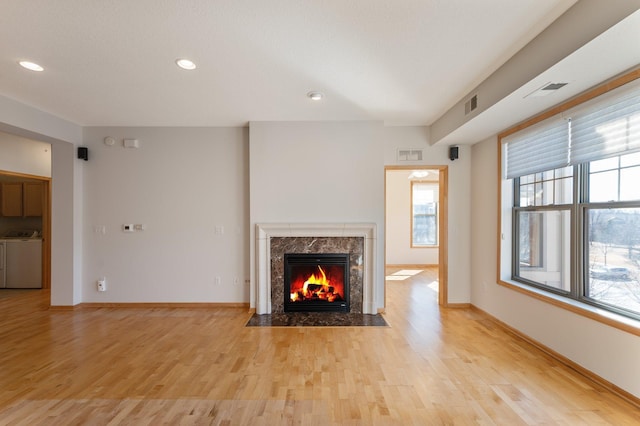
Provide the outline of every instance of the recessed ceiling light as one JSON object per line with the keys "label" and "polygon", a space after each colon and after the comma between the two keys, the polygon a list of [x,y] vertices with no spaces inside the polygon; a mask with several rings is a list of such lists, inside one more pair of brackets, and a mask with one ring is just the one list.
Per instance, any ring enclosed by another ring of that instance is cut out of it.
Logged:
{"label": "recessed ceiling light", "polygon": [[418,179],[427,177],[429,175],[429,171],[425,170],[413,170],[409,176],[406,178],[411,179]]}
{"label": "recessed ceiling light", "polygon": [[196,68],[196,67],[195,63],[190,60],[186,59],[178,59],[177,58],[176,63],[180,68],[187,70],[192,70]]}
{"label": "recessed ceiling light", "polygon": [[45,69],[41,66],[33,62],[27,61],[19,61],[19,65],[20,65],[24,68],[28,69],[28,70],[40,72],[44,70]]}
{"label": "recessed ceiling light", "polygon": [[324,95],[320,92],[314,91],[310,91],[312,92],[307,93],[307,95],[311,100],[318,101],[322,99],[323,99]]}

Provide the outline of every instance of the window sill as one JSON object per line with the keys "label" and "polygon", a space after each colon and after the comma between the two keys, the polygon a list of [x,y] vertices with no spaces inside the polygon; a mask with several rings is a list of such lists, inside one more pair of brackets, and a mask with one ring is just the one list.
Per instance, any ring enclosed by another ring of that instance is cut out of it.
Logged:
{"label": "window sill", "polygon": [[571,299],[570,299],[513,281],[499,280],[499,284],[513,290],[569,311],[637,336],[640,336],[640,321]]}

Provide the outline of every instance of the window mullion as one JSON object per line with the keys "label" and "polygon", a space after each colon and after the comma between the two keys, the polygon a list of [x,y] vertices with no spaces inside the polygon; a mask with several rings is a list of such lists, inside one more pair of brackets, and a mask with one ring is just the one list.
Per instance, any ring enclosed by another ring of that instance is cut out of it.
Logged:
{"label": "window mullion", "polygon": [[588,265],[588,259],[586,259],[585,240],[585,211],[584,204],[588,199],[589,179],[588,181],[589,172],[587,164],[574,166],[574,194],[572,208],[571,251],[571,297],[578,299],[583,299],[585,292],[584,280],[585,274],[585,265]]}

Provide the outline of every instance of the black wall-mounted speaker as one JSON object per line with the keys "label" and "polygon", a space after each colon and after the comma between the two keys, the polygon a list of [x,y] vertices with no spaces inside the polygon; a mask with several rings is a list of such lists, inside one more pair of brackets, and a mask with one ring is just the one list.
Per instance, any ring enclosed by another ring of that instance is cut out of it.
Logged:
{"label": "black wall-mounted speaker", "polygon": [[451,161],[452,161],[459,158],[459,149],[457,146],[453,146],[449,148],[449,157]]}
{"label": "black wall-mounted speaker", "polygon": [[85,161],[88,161],[88,148],[86,147],[78,147],[77,154],[78,159],[81,159]]}

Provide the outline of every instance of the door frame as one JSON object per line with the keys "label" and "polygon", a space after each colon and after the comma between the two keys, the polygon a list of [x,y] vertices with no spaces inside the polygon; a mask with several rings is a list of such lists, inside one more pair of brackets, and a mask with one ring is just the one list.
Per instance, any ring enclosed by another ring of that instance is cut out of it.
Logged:
{"label": "door frame", "polygon": [[[448,305],[448,166],[444,165],[391,165],[384,168],[385,173],[384,186],[384,230],[385,234],[384,255],[384,264],[386,269],[387,229],[387,179],[389,171],[406,170],[439,170],[439,201],[438,254],[438,305],[446,308]],[[384,305],[386,309],[386,281],[385,279],[384,301]]]}

